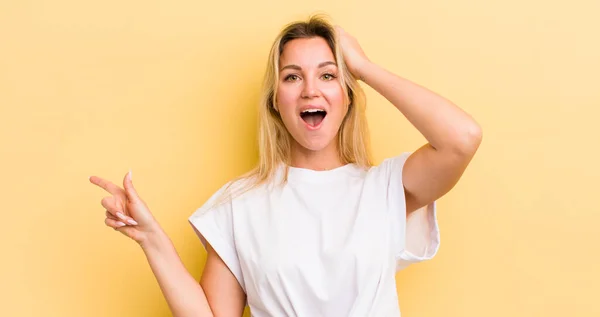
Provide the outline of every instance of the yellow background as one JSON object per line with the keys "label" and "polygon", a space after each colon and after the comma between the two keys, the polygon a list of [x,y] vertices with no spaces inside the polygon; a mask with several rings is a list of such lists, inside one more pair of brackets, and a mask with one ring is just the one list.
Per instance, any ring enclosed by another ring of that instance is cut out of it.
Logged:
{"label": "yellow background", "polygon": [[[188,269],[199,279],[206,254],[186,218],[227,180],[249,169],[256,161],[256,105],[269,45],[284,23],[324,11],[358,39],[371,59],[396,73],[442,94],[473,115],[483,128],[485,141],[457,188],[439,201],[439,218],[442,234],[441,249],[434,260],[414,266],[396,275],[403,316],[599,316],[600,272],[597,228],[599,220],[600,134],[600,45],[598,40],[600,1],[394,1],[232,1],[3,1],[0,5],[0,189],[2,213],[0,276],[0,316],[171,316],[139,246],[104,225],[103,191],[87,182],[90,175],[99,175],[119,183],[131,167],[135,185],[172,239]],[[425,139],[387,102],[367,87],[375,160],[416,149]]]}

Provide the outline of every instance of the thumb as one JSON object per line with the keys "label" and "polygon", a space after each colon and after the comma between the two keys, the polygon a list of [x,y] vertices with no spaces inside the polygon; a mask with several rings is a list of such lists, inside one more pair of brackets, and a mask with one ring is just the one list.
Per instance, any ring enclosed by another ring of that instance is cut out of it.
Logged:
{"label": "thumb", "polygon": [[141,200],[137,192],[134,187],[134,186],[132,182],[132,174],[131,169],[126,175],[123,180],[123,184],[127,198],[132,202],[137,202],[141,201]]}

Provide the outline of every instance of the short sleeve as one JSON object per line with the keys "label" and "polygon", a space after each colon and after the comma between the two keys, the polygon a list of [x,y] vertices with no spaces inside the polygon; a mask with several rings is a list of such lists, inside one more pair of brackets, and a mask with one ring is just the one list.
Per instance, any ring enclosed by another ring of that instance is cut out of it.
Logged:
{"label": "short sleeve", "polygon": [[224,195],[227,185],[225,185],[214,194],[199,208],[190,216],[188,220],[204,247],[206,248],[208,242],[229,268],[245,291],[238,255],[235,244],[232,206],[231,201]]}
{"label": "short sleeve", "polygon": [[406,213],[406,202],[402,174],[404,165],[411,153],[404,153],[398,156],[384,160],[381,164],[380,167],[387,186],[386,191],[386,199],[387,207],[391,214],[391,228],[393,243],[393,251],[395,254],[397,271],[401,270],[412,264],[432,259],[436,254],[439,248],[440,240],[440,235],[436,212],[436,201],[413,212],[407,218]]}

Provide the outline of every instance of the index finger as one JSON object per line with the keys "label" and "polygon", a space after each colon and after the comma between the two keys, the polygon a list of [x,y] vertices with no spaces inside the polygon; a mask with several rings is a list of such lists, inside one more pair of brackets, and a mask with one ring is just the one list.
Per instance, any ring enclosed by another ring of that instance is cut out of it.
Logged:
{"label": "index finger", "polygon": [[121,188],[112,183],[111,182],[96,176],[91,176],[89,179],[91,183],[92,183],[104,189],[108,192],[114,195],[121,193]]}

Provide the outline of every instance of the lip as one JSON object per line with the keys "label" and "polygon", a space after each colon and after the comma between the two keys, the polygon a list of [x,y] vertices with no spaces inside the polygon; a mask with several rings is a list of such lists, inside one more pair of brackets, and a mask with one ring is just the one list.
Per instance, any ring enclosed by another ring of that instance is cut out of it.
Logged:
{"label": "lip", "polygon": [[[327,111],[324,107],[315,105],[307,105],[300,108],[298,115],[299,120],[301,121],[308,130],[313,131],[320,129],[327,118]],[[311,109],[317,109],[322,110],[326,112],[326,114],[322,121],[316,126],[312,126],[302,119],[301,114],[304,111]]]}
{"label": "lip", "polygon": [[323,111],[327,112],[327,109],[326,111],[325,107],[314,105],[308,105],[301,107],[299,110],[298,115],[300,115],[303,111],[313,109],[323,110]]}

